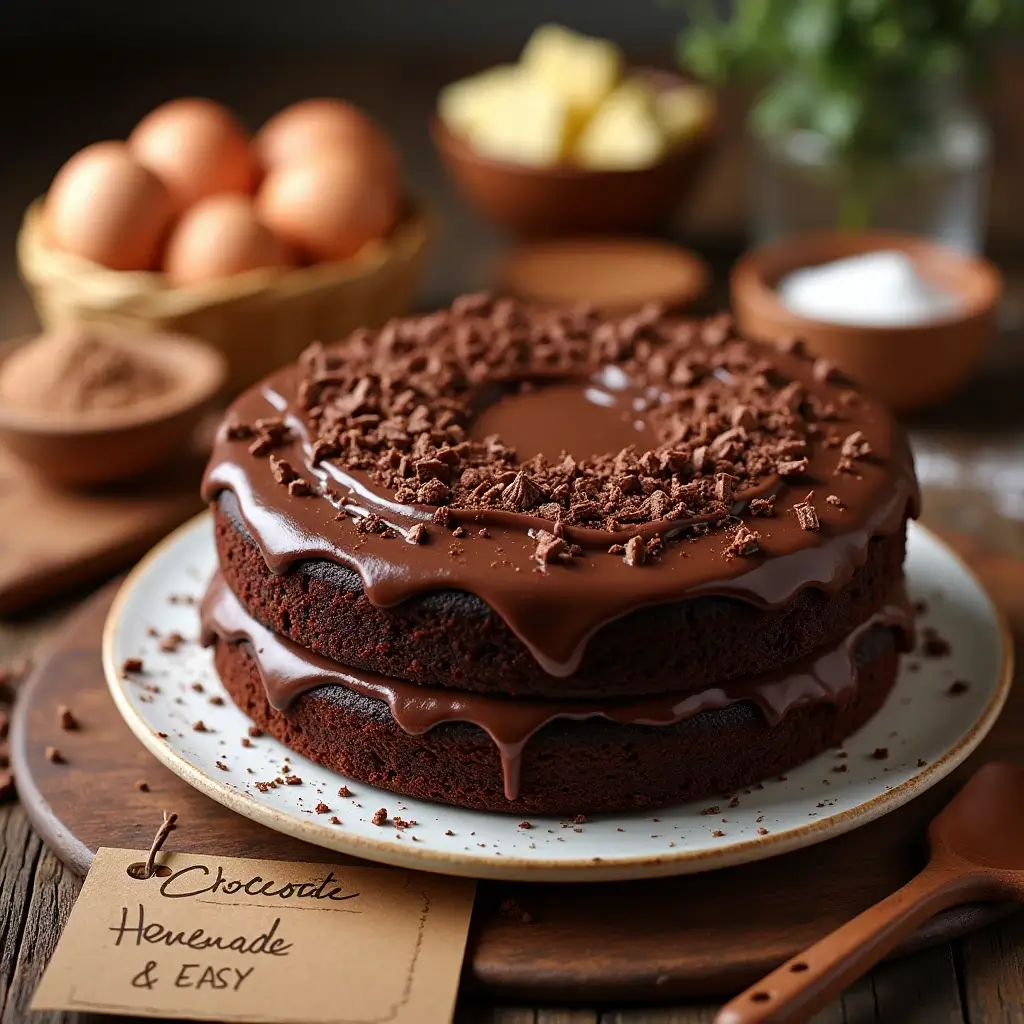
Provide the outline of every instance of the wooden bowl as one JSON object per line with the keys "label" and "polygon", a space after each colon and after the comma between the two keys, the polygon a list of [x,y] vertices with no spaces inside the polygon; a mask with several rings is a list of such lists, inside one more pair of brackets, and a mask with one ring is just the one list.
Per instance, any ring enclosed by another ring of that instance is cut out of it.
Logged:
{"label": "wooden bowl", "polygon": [[[797,337],[805,342],[809,350],[827,359],[875,392],[896,411],[907,411],[935,403],[961,386],[974,373],[994,333],[996,308],[1002,292],[1002,277],[990,262],[911,236],[867,232],[854,234],[820,233],[800,235],[751,251],[739,260],[731,273],[731,301],[740,331],[750,337],[768,340]],[[880,250],[897,250],[912,259],[919,273],[937,287],[960,298],[955,313],[920,324],[888,327],[847,325],[808,318],[787,309],[780,300],[775,287],[786,274],[794,270]]]}
{"label": "wooden bowl", "polygon": [[[139,477],[186,451],[200,421],[228,379],[226,358],[210,345],[188,337],[156,334],[137,337],[137,345],[145,347],[147,356],[175,382],[168,393],[128,408],[78,414],[28,411],[0,401],[0,444],[41,478],[58,487],[80,488]],[[0,356],[1,361],[23,342],[10,342]]]}
{"label": "wooden bowl", "polygon": [[[473,206],[486,217],[519,237],[539,238],[595,233],[611,234],[640,232],[664,223],[683,196],[689,192],[710,151],[714,133],[714,118],[691,140],[673,148],[661,161],[647,168],[624,170],[592,170],[565,164],[542,168],[483,156],[436,117],[431,121],[431,134],[448,172]],[[639,69],[663,89],[686,82],[683,78],[668,72]]]}

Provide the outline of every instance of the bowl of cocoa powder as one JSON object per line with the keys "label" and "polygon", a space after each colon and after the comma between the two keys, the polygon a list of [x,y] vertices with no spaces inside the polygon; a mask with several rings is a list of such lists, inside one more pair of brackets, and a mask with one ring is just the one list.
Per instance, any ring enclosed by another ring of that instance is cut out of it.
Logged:
{"label": "bowl of cocoa powder", "polygon": [[84,487],[139,477],[187,450],[201,418],[224,386],[227,371],[225,357],[205,342],[178,335],[120,333],[78,325],[58,328],[30,340],[11,342],[0,352],[0,444],[37,475],[60,487]]}

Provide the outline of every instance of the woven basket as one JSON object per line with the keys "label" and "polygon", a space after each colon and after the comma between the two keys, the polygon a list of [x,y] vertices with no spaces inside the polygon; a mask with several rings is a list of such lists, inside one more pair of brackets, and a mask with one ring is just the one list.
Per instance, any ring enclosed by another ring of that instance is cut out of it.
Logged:
{"label": "woven basket", "polygon": [[151,272],[119,272],[49,247],[42,232],[41,199],[27,209],[17,242],[19,269],[45,329],[68,323],[98,324],[137,331],[187,334],[203,338],[223,351],[229,363],[229,389],[237,392],[298,355],[313,340],[337,340],[360,326],[377,326],[407,311],[420,283],[435,227],[433,216],[422,205],[412,205],[387,238],[370,244],[348,261],[318,264],[282,272],[260,270],[189,288],[171,288],[162,274]]}

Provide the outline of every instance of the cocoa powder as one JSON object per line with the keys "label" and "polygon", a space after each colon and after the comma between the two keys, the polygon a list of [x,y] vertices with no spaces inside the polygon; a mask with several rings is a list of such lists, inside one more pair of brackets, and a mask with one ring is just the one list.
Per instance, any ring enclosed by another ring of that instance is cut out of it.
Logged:
{"label": "cocoa powder", "polygon": [[27,411],[77,415],[122,410],[160,397],[175,387],[175,382],[145,353],[144,342],[136,346],[103,337],[80,328],[65,328],[38,337],[15,350],[0,366],[0,400]]}

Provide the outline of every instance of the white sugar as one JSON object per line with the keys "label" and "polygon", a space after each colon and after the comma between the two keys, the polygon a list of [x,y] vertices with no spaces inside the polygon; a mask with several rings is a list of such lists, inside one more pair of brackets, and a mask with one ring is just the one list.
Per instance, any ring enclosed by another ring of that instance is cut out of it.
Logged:
{"label": "white sugar", "polygon": [[859,326],[895,327],[925,323],[945,317],[954,312],[959,304],[958,298],[951,293],[940,289],[920,275],[913,261],[901,251],[877,251],[791,272],[779,282],[778,298],[790,311],[820,321]]}

